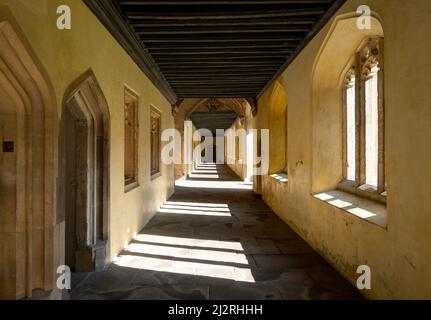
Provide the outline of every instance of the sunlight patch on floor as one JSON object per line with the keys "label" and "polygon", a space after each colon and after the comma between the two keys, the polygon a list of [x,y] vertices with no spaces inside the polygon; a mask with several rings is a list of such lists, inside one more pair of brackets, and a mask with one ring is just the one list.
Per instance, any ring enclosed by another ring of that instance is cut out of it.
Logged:
{"label": "sunlight patch on floor", "polygon": [[129,253],[146,254],[164,256],[168,256],[174,258],[194,259],[199,260],[230,263],[241,264],[247,267],[248,261],[245,255],[240,253],[206,249],[188,249],[180,247],[158,245],[154,245],[132,242],[123,249]]}
{"label": "sunlight patch on floor", "polygon": [[244,250],[240,242],[234,241],[227,241],[213,240],[199,239],[179,237],[166,236],[147,234],[139,234],[134,237],[134,240],[145,242],[150,242],[155,243],[177,245],[195,247],[210,248],[208,249],[215,248],[224,249],[238,251],[242,251]]}
{"label": "sunlight patch on floor", "polygon": [[198,174],[192,173],[188,176],[190,176],[190,178],[194,178],[207,179],[219,179],[219,175],[217,174]]}
{"label": "sunlight patch on floor", "polygon": [[197,215],[216,216],[220,216],[231,217],[229,208],[225,207],[220,207],[215,204],[203,204],[199,203],[198,205],[192,205],[188,203],[180,204],[172,202],[166,201],[157,212],[161,213],[174,214]]}
{"label": "sunlight patch on floor", "polygon": [[171,259],[162,259],[147,257],[142,257],[133,255],[121,254],[113,261],[117,265],[123,267],[162,272],[166,272],[178,274],[202,276],[207,277],[225,279],[244,282],[255,282],[252,272],[249,268],[240,268],[231,266],[217,265],[207,263],[178,261]]}
{"label": "sunlight patch on floor", "polygon": [[244,282],[255,282],[254,278],[251,271],[247,257],[243,253],[243,248],[240,242],[236,241],[223,241],[161,236],[155,235],[140,234],[135,236],[133,241],[114,259],[113,263],[119,266],[123,267],[179,274],[202,276],[216,278],[226,279]]}
{"label": "sunlight patch on floor", "polygon": [[235,189],[252,190],[253,186],[251,184],[240,181],[205,181],[177,180],[175,184],[177,186],[190,188],[213,189]]}
{"label": "sunlight patch on floor", "polygon": [[222,216],[229,217],[232,215],[228,212],[223,212],[207,210],[197,210],[183,209],[179,209],[167,208],[162,205],[162,206],[158,211],[158,213],[178,214],[189,215],[196,215],[217,216]]}
{"label": "sunlight patch on floor", "polygon": [[203,207],[222,208],[228,208],[228,204],[224,203],[222,205],[222,203],[196,202],[186,202],[174,201],[170,200],[165,202],[166,205],[179,205],[184,206]]}
{"label": "sunlight patch on floor", "polygon": [[203,211],[207,210],[221,212],[225,212],[229,213],[231,211],[227,208],[212,207],[196,206],[182,205],[178,205],[168,204],[166,203],[162,205],[162,208],[167,209],[173,209],[190,210],[194,210]]}

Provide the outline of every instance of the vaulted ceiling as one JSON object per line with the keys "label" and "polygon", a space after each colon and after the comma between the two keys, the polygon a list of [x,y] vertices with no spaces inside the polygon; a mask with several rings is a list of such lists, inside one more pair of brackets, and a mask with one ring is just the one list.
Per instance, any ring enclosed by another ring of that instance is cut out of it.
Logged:
{"label": "vaulted ceiling", "polygon": [[242,101],[242,99],[232,98],[227,99],[215,98],[209,99],[200,99],[197,101],[193,101],[193,99],[188,99],[184,101],[180,108],[185,110],[185,118],[190,118],[197,129],[206,129],[215,134],[217,129],[221,129],[225,130],[231,127],[231,126],[237,118],[245,118],[247,114],[247,110],[246,109],[251,107],[247,101]]}
{"label": "vaulted ceiling", "polygon": [[172,104],[183,98],[257,98],[280,74],[346,0],[269,0],[229,1],[213,0],[191,1],[165,0],[152,1],[112,0],[83,0],[141,68]]}
{"label": "vaulted ceiling", "polygon": [[217,129],[221,129],[225,130],[231,127],[231,126],[238,116],[235,112],[195,112],[190,117],[196,128],[197,129],[206,129],[210,131],[215,134]]}

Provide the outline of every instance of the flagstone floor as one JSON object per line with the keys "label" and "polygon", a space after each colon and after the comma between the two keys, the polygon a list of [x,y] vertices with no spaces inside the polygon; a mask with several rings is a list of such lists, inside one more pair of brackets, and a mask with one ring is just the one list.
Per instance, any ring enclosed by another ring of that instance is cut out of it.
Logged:
{"label": "flagstone floor", "polygon": [[272,212],[270,208],[251,190],[251,186],[240,181],[226,165],[202,164],[196,169],[188,180],[177,182],[175,194],[163,205],[155,216],[118,256],[106,271],[95,273],[73,273],[70,299],[362,299],[361,294],[341,276],[302,239]]}

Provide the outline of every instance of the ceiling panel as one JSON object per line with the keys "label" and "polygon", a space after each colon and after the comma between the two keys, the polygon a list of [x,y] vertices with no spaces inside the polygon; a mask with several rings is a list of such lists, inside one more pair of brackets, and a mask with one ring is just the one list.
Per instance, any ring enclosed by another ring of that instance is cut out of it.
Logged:
{"label": "ceiling panel", "polygon": [[157,1],[105,0],[84,0],[143,70],[172,103],[184,98],[229,97],[256,98],[270,85],[342,4],[346,0],[277,0],[223,1],[218,0],[190,1],[163,0]]}

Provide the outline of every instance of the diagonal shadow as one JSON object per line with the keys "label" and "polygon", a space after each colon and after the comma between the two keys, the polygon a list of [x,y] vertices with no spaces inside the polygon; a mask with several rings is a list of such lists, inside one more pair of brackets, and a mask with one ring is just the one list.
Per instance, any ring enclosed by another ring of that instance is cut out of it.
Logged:
{"label": "diagonal shadow", "polygon": [[[191,188],[186,184],[176,187],[176,192],[166,203],[163,211],[156,214],[130,244],[144,252],[138,252],[126,249],[119,254],[118,259],[106,272],[91,274],[74,287],[72,297],[78,299],[89,297],[108,299],[158,298],[162,299],[179,298],[210,299],[362,299],[361,295],[266,205],[249,189],[242,188],[230,189],[228,184],[242,182],[227,166],[215,165],[197,166],[198,171],[203,167],[210,168],[218,177],[208,180],[214,183],[215,187],[199,188]],[[225,254],[240,254],[244,259],[244,263],[222,260]],[[214,212],[215,208],[227,209],[227,216],[216,216],[207,213]],[[205,174],[196,173],[190,181],[206,182]],[[181,250],[193,251],[193,256],[183,256]],[[169,211],[169,206],[175,206],[181,213]],[[149,248],[156,252],[148,253]],[[144,263],[138,259],[146,259]]]}

